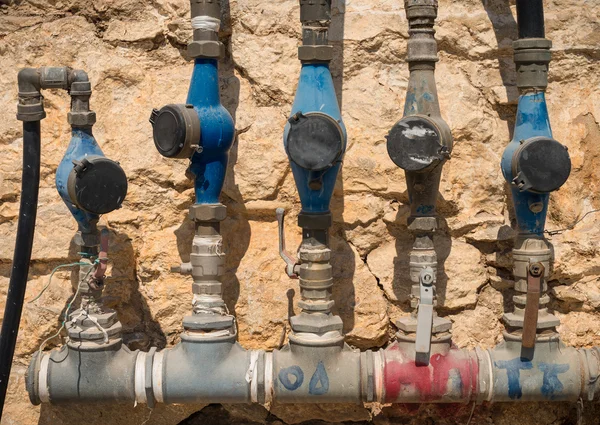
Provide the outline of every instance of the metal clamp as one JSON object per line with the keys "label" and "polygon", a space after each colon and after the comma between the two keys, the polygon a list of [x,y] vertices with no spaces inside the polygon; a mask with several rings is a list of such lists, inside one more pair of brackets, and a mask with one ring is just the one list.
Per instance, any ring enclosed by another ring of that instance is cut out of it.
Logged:
{"label": "metal clamp", "polygon": [[434,287],[433,289],[434,277],[434,270],[430,267],[426,267],[421,272],[419,277],[420,289],[420,296],[417,317],[417,325],[415,345],[415,349],[418,358],[426,358],[428,364],[431,342],[433,321]]}
{"label": "metal clamp", "polygon": [[299,264],[298,260],[286,250],[285,241],[284,222],[285,210],[282,208],[276,208],[276,215],[278,223],[279,237],[279,254],[286,264],[286,273],[290,278],[297,279],[298,277],[298,270]]}
{"label": "metal clamp", "polygon": [[526,348],[533,348],[536,340],[537,328],[542,281],[545,269],[542,263],[538,262],[530,264],[527,271],[527,284],[526,305],[524,315],[522,338],[522,346]]}

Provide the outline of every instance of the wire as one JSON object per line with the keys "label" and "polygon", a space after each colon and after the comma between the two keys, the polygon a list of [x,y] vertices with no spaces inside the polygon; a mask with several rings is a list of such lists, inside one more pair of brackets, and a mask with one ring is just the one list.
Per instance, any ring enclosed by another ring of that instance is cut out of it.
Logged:
{"label": "wire", "polygon": [[563,233],[564,231],[571,230],[579,223],[584,220],[586,216],[590,214],[595,213],[600,211],[600,209],[596,209],[587,212],[580,218],[574,222],[574,223],[567,227],[562,229],[552,230],[545,230],[545,234],[546,233],[551,236]]}
{"label": "wire", "polygon": [[[40,360],[44,348],[47,342],[51,340],[60,335],[60,334],[65,327],[66,322],[67,322],[71,306],[76,299],[79,294],[81,286],[81,283],[85,281],[95,267],[90,267],[90,268],[84,277],[80,281],[78,285],[77,289],[72,299],[67,305],[64,315],[63,322],[62,320],[61,326],[57,332],[43,341],[38,350]],[[86,265],[89,265],[89,263],[82,263]]]}
{"label": "wire", "polygon": [[32,303],[39,299],[43,294],[49,287],[52,281],[53,276],[55,272],[62,268],[71,267],[73,266],[90,265],[90,263],[79,262],[76,262],[68,264],[63,264],[58,266],[53,269],[50,275],[48,282],[43,288],[37,296],[28,302],[28,304]]}

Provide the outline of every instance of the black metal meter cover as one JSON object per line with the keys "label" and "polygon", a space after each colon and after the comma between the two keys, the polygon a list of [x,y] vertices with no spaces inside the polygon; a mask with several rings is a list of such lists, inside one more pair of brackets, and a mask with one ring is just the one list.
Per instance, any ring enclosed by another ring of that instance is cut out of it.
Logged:
{"label": "black metal meter cover", "polygon": [[67,185],[68,194],[75,205],[79,208],[90,213],[97,214],[104,214],[112,211],[120,207],[127,194],[127,179],[125,173],[118,163],[102,156],[88,156],[80,161],[74,161],[74,167],[71,171],[68,178]]}
{"label": "black metal meter cover", "polygon": [[387,136],[387,147],[389,156],[396,165],[407,171],[420,171],[440,162],[448,157],[448,150],[443,144],[443,136],[439,127],[435,124],[433,120],[425,116],[415,115],[403,118],[394,125]]}
{"label": "black metal meter cover", "polygon": [[311,171],[320,171],[331,167],[339,160],[343,152],[343,135],[342,130],[338,123],[332,118],[325,114],[312,112],[305,115],[299,112],[289,119],[290,127],[287,137],[286,150],[289,157],[292,161],[301,167]]}
{"label": "black metal meter cover", "polygon": [[159,110],[153,109],[150,119],[153,129],[153,137],[155,145],[160,154],[169,158],[190,158],[200,143],[200,138],[201,130],[198,115],[192,105],[176,104],[171,104],[163,107]]}
{"label": "black metal meter cover", "polygon": [[516,184],[520,191],[529,191],[537,193],[548,193],[559,189],[566,181],[570,175],[571,167],[571,161],[566,146],[553,139],[546,137],[533,137],[522,142],[513,155],[512,162],[512,172],[515,177],[512,183]]}

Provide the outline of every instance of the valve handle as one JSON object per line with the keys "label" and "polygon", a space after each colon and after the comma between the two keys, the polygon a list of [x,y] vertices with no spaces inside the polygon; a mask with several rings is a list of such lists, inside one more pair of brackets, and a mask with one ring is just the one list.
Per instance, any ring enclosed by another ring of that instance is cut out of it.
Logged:
{"label": "valve handle", "polygon": [[527,281],[526,308],[525,306],[522,339],[522,346],[526,348],[533,348],[535,345],[537,330],[537,326],[539,310],[539,305],[541,293],[542,279],[543,278],[545,269],[542,263],[538,262],[530,264],[528,268]]}
{"label": "valve handle", "polygon": [[297,267],[299,263],[297,259],[286,250],[285,241],[284,223],[285,209],[283,208],[276,208],[276,215],[278,223],[279,237],[279,253],[281,257],[284,261],[286,265],[286,274],[291,278],[296,279],[298,278]]}
{"label": "valve handle", "polygon": [[433,319],[434,290],[433,286],[434,278],[434,270],[430,267],[426,267],[421,272],[419,277],[420,289],[420,296],[417,317],[417,326],[415,344],[415,349],[417,356],[421,363],[428,364],[430,353]]}
{"label": "valve handle", "polygon": [[100,289],[103,285],[105,275],[107,268],[108,258],[109,232],[107,228],[103,228],[100,233],[100,251],[98,257],[98,264],[96,268],[95,272],[90,282],[90,286],[94,289]]}

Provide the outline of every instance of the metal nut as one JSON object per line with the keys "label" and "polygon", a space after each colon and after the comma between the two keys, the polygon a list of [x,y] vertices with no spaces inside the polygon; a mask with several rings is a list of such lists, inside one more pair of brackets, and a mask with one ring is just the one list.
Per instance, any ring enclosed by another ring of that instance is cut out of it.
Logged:
{"label": "metal nut", "polygon": [[190,57],[195,58],[199,57],[214,58],[219,58],[224,57],[224,48],[223,44],[218,41],[192,41],[188,46],[187,52]]}
{"label": "metal nut", "polygon": [[190,207],[189,212],[190,219],[194,221],[202,221],[209,222],[222,221],[227,217],[227,213],[225,205],[220,204],[196,204]]}
{"label": "metal nut", "polygon": [[78,112],[74,112],[70,111],[67,115],[67,119],[69,124],[73,126],[90,126],[96,123],[96,113],[93,111]]}
{"label": "metal nut", "polygon": [[330,61],[333,57],[333,47],[328,45],[309,45],[305,46],[298,46],[298,56],[299,60],[304,61]]}

